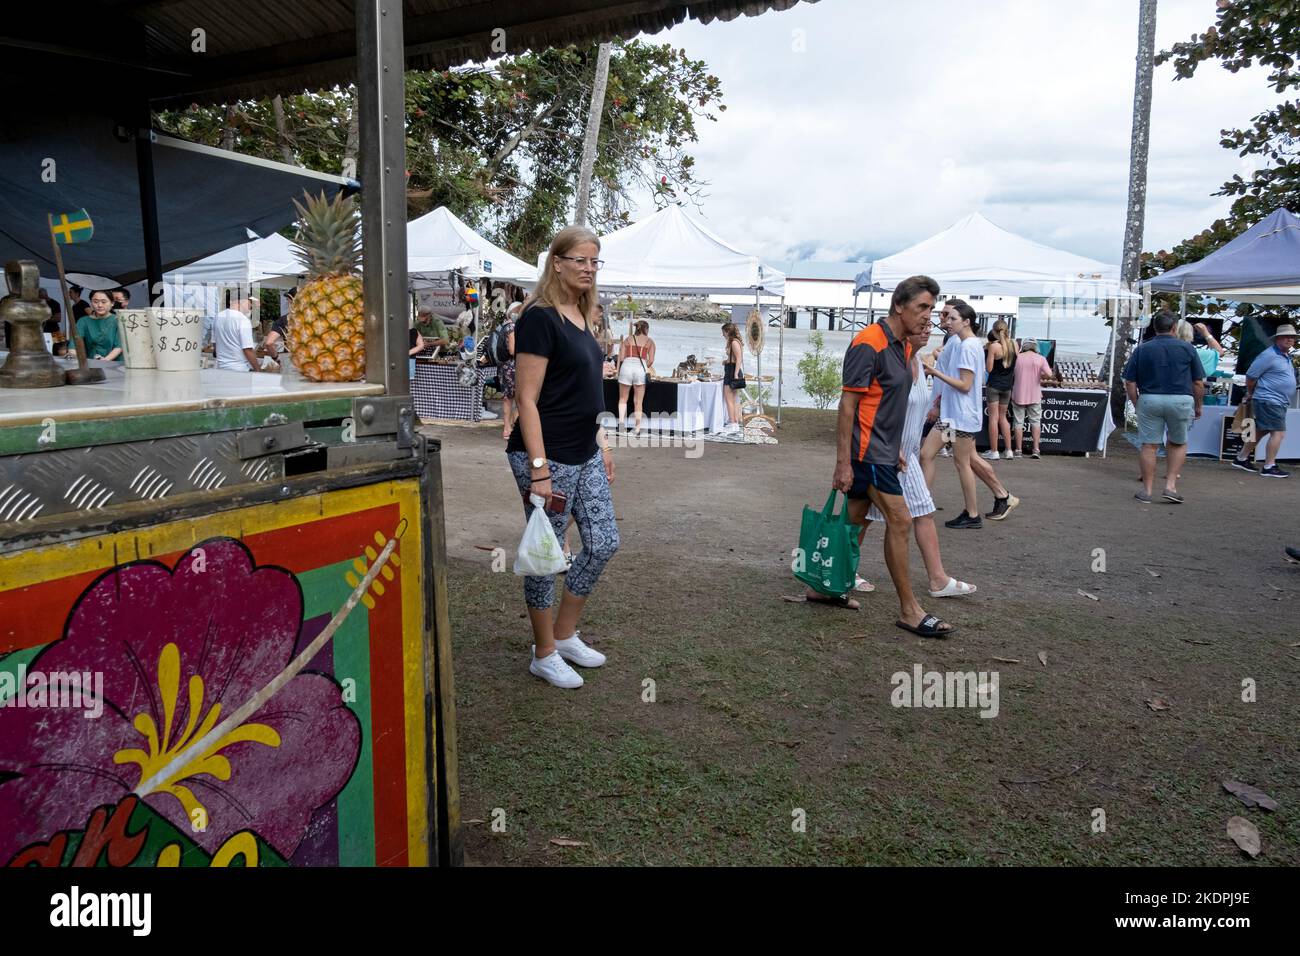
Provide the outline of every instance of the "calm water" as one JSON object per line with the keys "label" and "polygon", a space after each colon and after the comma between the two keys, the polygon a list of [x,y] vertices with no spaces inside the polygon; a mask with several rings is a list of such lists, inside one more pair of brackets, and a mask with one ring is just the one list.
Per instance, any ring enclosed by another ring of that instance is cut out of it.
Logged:
{"label": "calm water", "polygon": [[[704,323],[652,319],[650,333],[657,346],[656,371],[663,376],[669,375],[677,364],[693,353],[699,360],[712,359],[714,368],[720,373],[725,350],[720,327]],[[1098,362],[1098,354],[1107,347],[1109,329],[1100,317],[1089,314],[1074,313],[1063,316],[1057,308],[1051,320],[1051,336],[1058,340],[1058,360]],[[812,402],[800,387],[797,362],[809,349],[810,330],[806,329],[786,329],[784,333],[782,404],[794,407],[812,407]],[[1023,303],[1016,330],[1018,337],[1047,338],[1048,324],[1039,306]],[[769,327],[761,360],[761,372],[764,376],[777,374],[779,329]],[[822,329],[826,349],[840,363],[853,334],[848,331],[828,332]],[[746,351],[745,369],[751,377],[757,371],[755,357]],[[616,337],[627,332],[625,323],[616,323],[614,330]],[[942,338],[936,335],[931,341],[937,346]],[[771,385],[775,401],[776,385],[774,381]]]}

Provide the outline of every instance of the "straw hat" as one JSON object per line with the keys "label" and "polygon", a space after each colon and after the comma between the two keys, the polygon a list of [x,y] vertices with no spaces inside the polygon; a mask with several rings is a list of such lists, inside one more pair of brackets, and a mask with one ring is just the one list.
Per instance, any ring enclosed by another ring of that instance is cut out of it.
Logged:
{"label": "straw hat", "polygon": [[1292,336],[1294,337],[1298,335],[1296,328],[1290,324],[1281,324],[1271,337],[1276,338],[1280,336]]}

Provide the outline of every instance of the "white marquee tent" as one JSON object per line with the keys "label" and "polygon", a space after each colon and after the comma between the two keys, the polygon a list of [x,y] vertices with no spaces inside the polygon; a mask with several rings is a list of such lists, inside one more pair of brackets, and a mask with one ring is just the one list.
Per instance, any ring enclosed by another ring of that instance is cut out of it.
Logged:
{"label": "white marquee tent", "polygon": [[[609,293],[675,293],[705,295],[754,294],[756,306],[761,296],[784,297],[786,275],[722,239],[687,214],[680,206],[671,205],[628,226],[600,237],[600,258],[605,262],[597,278],[599,290]],[[778,362],[778,423],[780,419],[780,366]],[[546,252],[538,257],[539,272],[544,265]],[[783,321],[779,349],[783,351]]]}
{"label": "white marquee tent", "polygon": [[1120,267],[1047,246],[1002,229],[978,213],[971,214],[940,233],[895,254],[876,261],[857,277],[856,290],[865,292],[873,282],[890,291],[905,278],[921,273],[937,280],[944,294],[979,294],[1078,298],[1086,292],[1093,298],[1106,298],[1119,292]]}
{"label": "white marquee tent", "polygon": [[250,232],[251,241],[214,254],[167,273],[164,280],[168,284],[203,284],[260,285],[281,288],[290,288],[296,285],[299,277],[305,270],[294,253],[301,247],[277,233],[260,239]]}
{"label": "white marquee tent", "polygon": [[[601,237],[601,256],[605,264],[598,277],[599,289],[610,292],[671,292],[709,294],[743,293],[753,291],[779,297],[784,294],[785,275],[723,240],[692,218],[680,206],[672,205],[621,229]],[[546,256],[539,256],[539,269]]]}
{"label": "white marquee tent", "polygon": [[472,278],[487,278],[530,287],[536,283],[538,274],[535,268],[479,235],[445,207],[438,208],[408,223],[407,232],[408,273],[414,281],[451,271],[459,271]]}
{"label": "white marquee tent", "polygon": [[[997,226],[980,213],[969,214],[946,230],[890,256],[877,260],[855,280],[855,294],[875,288],[892,291],[905,278],[922,273],[938,282],[942,295],[1004,295],[1072,300],[1133,299],[1137,295],[1120,291],[1120,267],[1038,243]],[[1113,380],[1114,362],[1108,364],[1108,377]]]}

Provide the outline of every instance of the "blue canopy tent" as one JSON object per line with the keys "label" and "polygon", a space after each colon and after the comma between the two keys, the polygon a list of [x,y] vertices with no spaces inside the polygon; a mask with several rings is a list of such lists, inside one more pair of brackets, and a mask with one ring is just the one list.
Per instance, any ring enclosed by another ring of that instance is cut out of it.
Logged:
{"label": "blue canopy tent", "polygon": [[1183,315],[1188,292],[1209,294],[1226,300],[1267,304],[1300,304],[1300,218],[1283,208],[1279,208],[1246,231],[1203,259],[1171,270],[1149,281],[1147,285],[1154,292],[1181,293]]}

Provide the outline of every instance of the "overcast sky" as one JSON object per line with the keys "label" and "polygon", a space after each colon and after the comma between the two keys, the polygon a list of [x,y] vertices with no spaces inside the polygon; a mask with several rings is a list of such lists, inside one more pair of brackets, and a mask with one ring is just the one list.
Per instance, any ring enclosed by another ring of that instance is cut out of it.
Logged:
{"label": "overcast sky", "polygon": [[[716,123],[702,123],[695,151],[699,176],[711,183],[702,207],[704,221],[732,243],[771,258],[866,260],[897,252],[976,210],[1013,232],[1110,263],[1120,259],[1126,199],[1138,12],[1138,0],[907,0],[823,0],[786,11],[705,26],[693,21],[647,39],[683,47],[720,77],[727,109]],[[1154,91],[1145,248],[1170,247],[1226,213],[1230,201],[1210,196],[1227,178],[1254,167],[1218,144],[1221,128],[1248,125],[1250,118],[1279,101],[1258,69],[1232,75],[1215,64],[1205,64],[1193,79],[1174,82],[1172,65],[1157,68]],[[1213,23],[1215,0],[1159,0],[1157,51]]]}

